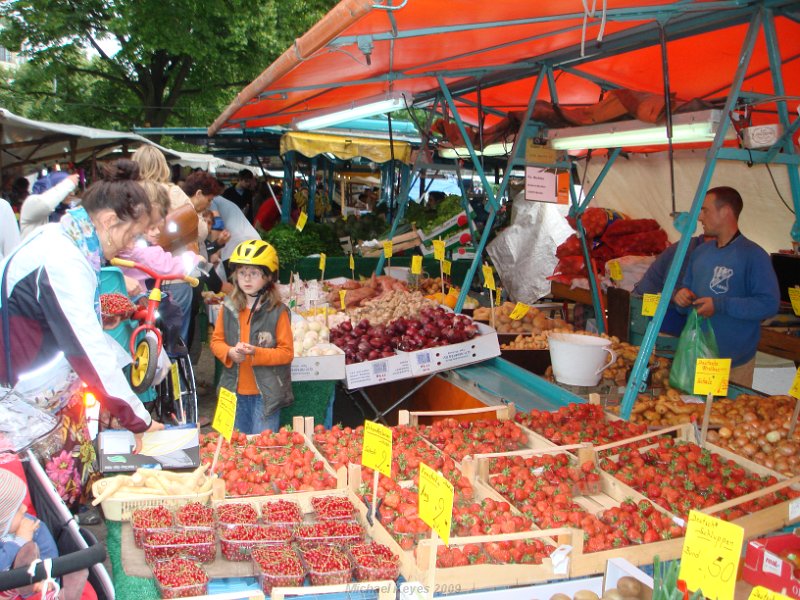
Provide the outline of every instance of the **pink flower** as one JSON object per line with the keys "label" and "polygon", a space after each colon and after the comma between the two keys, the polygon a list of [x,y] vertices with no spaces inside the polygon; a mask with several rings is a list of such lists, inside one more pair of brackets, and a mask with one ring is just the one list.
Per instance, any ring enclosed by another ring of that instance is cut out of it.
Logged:
{"label": "pink flower", "polygon": [[59,454],[52,457],[45,467],[46,472],[56,488],[56,490],[65,501],[69,501],[73,499],[79,491],[79,478],[75,463],[74,457],[68,452],[64,450]]}

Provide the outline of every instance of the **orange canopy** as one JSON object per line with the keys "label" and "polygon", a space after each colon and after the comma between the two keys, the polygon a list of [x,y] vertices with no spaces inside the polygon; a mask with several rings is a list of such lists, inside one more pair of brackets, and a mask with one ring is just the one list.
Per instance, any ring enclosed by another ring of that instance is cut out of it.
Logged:
{"label": "orange canopy", "polygon": [[[791,0],[607,0],[605,11],[597,0],[380,0],[343,0],[239,94],[210,127],[212,135],[221,128],[286,125],[298,117],[343,108],[357,101],[392,92],[405,92],[419,106],[431,101],[440,93],[437,77],[441,76],[453,94],[462,119],[477,124],[479,105],[485,116],[485,126],[491,126],[511,112],[524,110],[537,77],[544,67],[553,68],[554,96],[545,81],[538,98],[564,106],[596,103],[604,90],[623,88],[663,94],[662,55],[659,39],[659,22],[665,30],[671,92],[680,100],[722,101],[727,95],[738,63],[748,24],[756,12],[775,27],[785,95],[789,97],[789,109],[794,114],[800,97],[800,3]],[[765,36],[761,30],[741,91],[775,97]],[[763,98],[752,109],[753,122],[776,122],[776,104]],[[584,3],[596,9],[592,14],[584,12]]]}

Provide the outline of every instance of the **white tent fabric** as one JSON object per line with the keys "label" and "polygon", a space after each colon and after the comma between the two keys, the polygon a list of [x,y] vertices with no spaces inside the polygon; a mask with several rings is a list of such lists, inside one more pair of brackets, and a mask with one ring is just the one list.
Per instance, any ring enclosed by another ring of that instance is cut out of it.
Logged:
{"label": "white tent fabric", "polygon": [[133,133],[113,131],[75,125],[31,120],[16,115],[0,107],[0,166],[5,168],[19,164],[27,164],[36,166],[69,161],[80,162],[94,155],[103,156],[122,146],[133,148],[152,142],[141,136]]}
{"label": "white tent fabric", "polygon": [[[774,164],[767,167],[763,165],[748,166],[744,162],[719,160],[716,164],[710,186],[731,186],[739,191],[744,201],[744,207],[739,222],[741,233],[771,253],[791,246],[790,230],[795,217],[781,200],[770,176],[770,170],[780,194],[790,207],[792,202],[786,166]],[[673,242],[681,237],[672,224],[668,153],[663,152],[650,154],[632,154],[617,159],[602,182],[591,205],[619,210],[632,218],[652,218],[657,220]],[[676,210],[689,211],[705,162],[705,150],[675,152]],[[594,159],[589,163],[585,189],[589,189],[605,163],[605,159]],[[698,223],[698,233],[703,229]]]}
{"label": "white tent fabric", "polygon": [[[191,168],[194,169],[199,168],[213,174],[236,174],[243,169],[249,169],[258,177],[264,176],[264,172],[261,168],[219,158],[209,154],[183,152],[179,152],[158,146],[165,154],[169,163]],[[280,173],[280,177],[284,174]]]}

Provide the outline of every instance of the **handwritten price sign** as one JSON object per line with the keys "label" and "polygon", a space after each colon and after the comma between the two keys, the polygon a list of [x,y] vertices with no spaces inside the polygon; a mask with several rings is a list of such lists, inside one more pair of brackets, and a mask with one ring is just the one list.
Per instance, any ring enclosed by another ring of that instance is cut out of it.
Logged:
{"label": "handwritten price sign", "polygon": [[612,280],[617,281],[622,281],[624,277],[620,263],[616,260],[612,260],[607,263],[609,269],[609,273]]}
{"label": "handwritten price sign", "polygon": [[326,265],[326,254],[324,253],[320,253],[319,264],[319,270],[323,272],[325,271]]}
{"label": "handwritten price sign", "polygon": [[685,540],[682,552],[679,578],[685,581],[689,589],[693,591],[702,589],[703,594],[708,598],[723,600],[733,599],[738,567],[743,541],[744,531],[742,527],[693,510],[689,514]]}
{"label": "handwritten price sign", "polygon": [[487,265],[482,265],[482,271],[484,279],[484,287],[491,290],[495,290],[496,288],[493,271],[491,266]]}
{"label": "handwritten price sign", "polygon": [[655,315],[656,309],[661,298],[661,294],[644,294],[642,300],[642,309],[641,314],[644,316],[649,316],[651,317]]}
{"label": "handwritten price sign", "polygon": [[793,287],[788,289],[788,292],[792,308],[795,315],[800,316],[800,287]]}
{"label": "handwritten price sign", "polygon": [[727,396],[729,375],[731,366],[731,359],[698,359],[696,365],[693,394],[704,395],[711,394],[715,396]]}
{"label": "handwritten price sign", "polygon": [[790,600],[788,596],[773,591],[761,586],[755,586],[751,592],[748,600]]}
{"label": "handwritten price sign", "polygon": [[419,503],[418,510],[420,518],[433,529],[435,530],[445,543],[449,545],[449,540],[452,518],[454,491],[452,484],[439,473],[425,464],[420,462],[419,469],[419,493],[418,497]]}
{"label": "handwritten price sign", "polygon": [[442,270],[443,274],[447,275],[451,275],[451,271],[452,265],[451,261],[447,260],[442,260]]}
{"label": "handwritten price sign", "polygon": [[352,270],[350,271],[354,270],[355,266],[355,263],[353,254],[351,253],[349,257],[349,268]]}
{"label": "handwritten price sign", "polygon": [[509,316],[512,320],[521,320],[528,313],[530,309],[529,305],[523,303],[517,302],[514,308]]}
{"label": "handwritten price sign", "polygon": [[212,424],[212,428],[217,431],[229,442],[232,436],[235,419],[237,403],[237,398],[236,394],[225,388],[220,387],[217,404]]}
{"label": "handwritten price sign", "polygon": [[444,240],[434,240],[433,243],[434,252],[434,256],[435,260],[442,261],[445,257],[445,244]]}
{"label": "handwritten price sign", "polygon": [[384,256],[388,259],[392,257],[393,253],[393,245],[392,241],[385,241],[387,242],[383,242],[383,246]]}
{"label": "handwritten price sign", "polygon": [[364,436],[362,448],[362,464],[366,467],[370,468],[383,474],[388,477],[391,477],[392,454],[392,432],[389,428],[371,421],[365,421],[364,426]]}
{"label": "handwritten price sign", "polygon": [[347,290],[340,290],[339,292],[340,302],[340,306],[342,310],[346,309],[345,299]]}
{"label": "handwritten price sign", "polygon": [[422,256],[412,256],[411,267],[411,273],[415,275],[422,275]]}
{"label": "handwritten price sign", "polygon": [[306,211],[302,211],[299,216],[296,223],[296,229],[301,232],[302,232],[307,222],[308,218]]}

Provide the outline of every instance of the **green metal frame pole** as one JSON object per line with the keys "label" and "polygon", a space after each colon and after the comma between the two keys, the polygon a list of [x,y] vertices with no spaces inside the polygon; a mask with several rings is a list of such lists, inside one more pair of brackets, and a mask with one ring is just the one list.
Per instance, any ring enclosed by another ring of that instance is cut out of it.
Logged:
{"label": "green metal frame pole", "polygon": [[694,229],[693,225],[697,222],[704,198],[711,180],[718,156],[718,152],[722,146],[729,124],[727,116],[731,113],[737,100],[751,57],[762,19],[761,11],[756,11],[752,17],[742,49],[736,73],[722,113],[725,117],[720,121],[713,143],[707,153],[705,165],[693,201],[688,221],[682,229],[682,234],[666,279],[660,300],[654,316],[648,325],[622,400],[620,414],[625,419],[629,418],[637,395],[647,376],[649,359],[666,312],[674,291],[680,269],[685,257]]}
{"label": "green metal frame pole", "polygon": [[281,202],[282,206],[281,222],[285,223],[289,223],[291,216],[291,208],[292,196],[294,189],[294,151],[289,151],[284,156],[283,162],[284,166],[284,183]]}
{"label": "green metal frame pole", "polygon": [[441,90],[455,120],[469,153],[475,170],[479,176],[490,204],[490,210],[476,250],[476,254],[466,275],[455,308],[455,313],[460,313],[462,309],[485,248],[494,220],[499,209],[499,205],[475,151],[451,94],[441,74],[437,78]]}
{"label": "green metal frame pole", "polygon": [[306,209],[308,216],[311,221],[315,221],[315,203],[317,188],[317,179],[318,157],[311,157],[310,163],[308,191],[308,199]]}
{"label": "green metal frame pole", "polygon": [[[781,69],[781,56],[778,45],[778,38],[775,30],[774,15],[772,9],[765,9],[763,25],[775,97],[782,98],[786,95]],[[795,166],[787,165],[788,175],[795,214],[795,221],[792,231],[795,240],[800,241],[800,174]],[[781,99],[776,101],[779,117],[783,130],[787,132],[796,127],[797,123],[790,125],[788,111],[785,100]],[[793,139],[793,135],[782,137],[780,141],[784,153],[791,155],[795,154]],[[771,151],[776,151],[778,143]]]}

